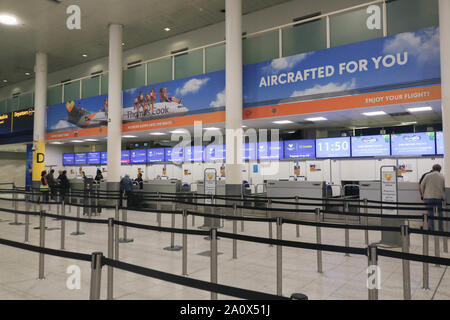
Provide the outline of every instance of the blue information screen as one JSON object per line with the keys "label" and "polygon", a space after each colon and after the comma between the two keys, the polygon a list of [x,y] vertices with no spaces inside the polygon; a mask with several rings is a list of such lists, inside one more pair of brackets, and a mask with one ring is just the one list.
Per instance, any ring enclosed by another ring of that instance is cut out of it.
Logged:
{"label": "blue information screen", "polygon": [[256,143],[245,143],[243,146],[243,160],[246,161],[252,161],[257,159],[257,156]]}
{"label": "blue information screen", "polygon": [[352,157],[364,157],[387,156],[391,156],[390,147],[390,135],[374,135],[370,136],[351,137],[351,143]]}
{"label": "blue information screen", "polygon": [[283,141],[273,141],[271,142],[262,142],[258,143],[258,159],[261,160],[275,160],[282,159],[283,157]]}
{"label": "blue information screen", "polygon": [[444,154],[444,136],[442,131],[438,132],[436,132],[436,153],[442,155]]}
{"label": "blue information screen", "polygon": [[184,162],[184,147],[171,147],[169,148],[165,148],[165,162]]}
{"label": "blue information screen", "polygon": [[63,166],[67,166],[74,165],[75,163],[75,156],[72,152],[71,154],[63,154]]}
{"label": "blue information screen", "polygon": [[130,159],[130,151],[128,150],[122,150],[121,153],[121,163],[124,164],[129,164],[131,160]]}
{"label": "blue information screen", "polygon": [[391,139],[392,155],[395,156],[425,155],[432,155],[436,153],[436,146],[435,141],[436,137],[434,132],[421,132],[423,133],[399,134],[392,134]]}
{"label": "blue information screen", "polygon": [[189,147],[185,147],[184,151],[185,159],[186,162],[202,162],[203,160],[203,156],[205,148],[204,146],[187,146]]}
{"label": "blue information screen", "polygon": [[335,138],[316,139],[316,158],[341,158],[350,157],[350,137],[339,137]]}
{"label": "blue information screen", "polygon": [[164,148],[157,148],[153,149],[148,149],[147,152],[147,162],[149,163],[153,163],[164,162],[165,160],[165,152]]}
{"label": "blue information screen", "polygon": [[225,145],[216,145],[212,144],[205,147],[205,161],[225,161],[226,157],[226,152]]}
{"label": "blue information screen", "polygon": [[86,165],[87,163],[87,154],[85,153],[75,153],[75,165]]}
{"label": "blue information screen", "polygon": [[107,165],[107,152],[101,152],[101,164],[103,165]]}
{"label": "blue information screen", "polygon": [[136,150],[132,150],[130,151],[131,155],[131,163],[134,164],[142,164],[147,162],[147,150],[145,149],[140,149]]}
{"label": "blue information screen", "polygon": [[284,142],[284,159],[300,159],[315,158],[315,140],[311,139],[307,140],[293,140]]}
{"label": "blue information screen", "polygon": [[101,162],[100,156],[100,152],[89,152],[91,153],[87,153],[87,164],[90,165],[99,165]]}

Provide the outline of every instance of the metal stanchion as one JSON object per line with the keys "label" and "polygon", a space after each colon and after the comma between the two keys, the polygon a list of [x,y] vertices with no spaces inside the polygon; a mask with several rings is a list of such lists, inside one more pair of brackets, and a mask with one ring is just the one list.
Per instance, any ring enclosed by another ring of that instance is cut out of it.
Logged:
{"label": "metal stanchion", "polygon": [[[407,258],[402,260],[403,274],[403,290],[404,300],[411,300],[411,294],[410,271],[410,262]],[[409,239],[409,230],[408,225],[402,225],[401,227],[402,245],[402,252],[405,253],[409,253],[409,245],[408,247]]]}
{"label": "metal stanchion", "polygon": [[[185,232],[182,236],[182,275],[186,276],[188,275],[187,270],[187,235]],[[183,212],[183,226],[182,226],[185,231],[187,231],[187,220],[188,218],[186,209],[184,209]]]}
{"label": "metal stanchion", "polygon": [[[114,229],[115,227],[114,233],[115,231],[114,238],[114,242],[115,246],[114,250],[115,260],[119,260],[119,225],[117,224],[115,224]],[[120,221],[119,211],[119,207],[117,202],[116,204],[115,211],[115,221]]]}
{"label": "metal stanchion", "polygon": [[[122,209],[122,220],[123,222],[127,222],[127,205],[128,199],[126,196],[123,200],[123,203],[124,205]],[[131,238],[127,238],[127,227],[125,226],[123,226],[123,238],[119,239],[119,242],[122,243],[129,243],[134,241],[135,240]]]}
{"label": "metal stanchion", "polygon": [[[80,221],[77,220],[76,223],[76,231],[71,233],[71,235],[81,235],[85,234],[84,232],[80,232]],[[79,220],[80,216],[80,206],[77,206],[77,217]]]}
{"label": "metal stanchion", "polygon": [[[210,231],[211,243],[210,241],[211,252],[210,267],[210,271],[211,283],[217,283],[218,281],[218,262],[217,233],[217,229],[211,229]],[[211,300],[217,300],[218,296],[219,295],[215,292],[211,292]]]}
{"label": "metal stanchion", "polygon": [[[237,239],[233,239],[232,242],[232,255],[233,259],[237,259]],[[233,220],[233,234],[236,235],[237,233],[237,220]],[[237,207],[236,202],[233,206],[233,214],[235,218],[237,214]]]}
{"label": "metal stanchion", "polygon": [[[299,238],[300,236],[300,225],[297,224],[296,227],[296,237]],[[295,207],[297,211],[299,209],[298,205],[299,207],[299,197],[297,196],[295,196],[295,202],[296,204]]]}
{"label": "metal stanchion", "polygon": [[[277,245],[277,251],[276,255],[277,261],[277,295],[282,296],[282,247],[281,245]],[[282,224],[283,222],[281,217],[277,217],[277,240],[282,240]]]}
{"label": "metal stanchion", "polygon": [[[364,208],[364,212],[366,216],[365,218],[365,222],[366,228],[369,224],[368,211],[368,199],[364,199],[363,202]],[[369,230],[367,229],[365,229],[365,244],[368,245],[369,245]]]}
{"label": "metal stanchion", "polygon": [[65,218],[64,220],[65,214],[65,204],[63,200],[61,207],[61,250],[64,250],[65,248]]}
{"label": "metal stanchion", "polygon": [[[435,250],[435,255],[436,257],[440,257],[440,237],[436,235],[434,236],[434,240],[435,246],[434,244]],[[434,230],[436,231],[440,231],[439,228],[439,220],[435,219],[434,220],[433,222],[434,226]],[[438,216],[438,206],[434,206],[433,209],[433,216],[437,218]],[[441,266],[437,264],[434,266],[439,267]]]}
{"label": "metal stanchion", "polygon": [[70,186],[68,191],[69,193],[69,207],[68,205],[69,211],[68,209],[69,213],[71,213],[71,209],[72,205],[71,207],[72,200],[72,196],[71,189]]}
{"label": "metal stanchion", "polygon": [[29,214],[25,215],[25,237],[24,242],[29,242],[29,226],[30,224],[29,219],[29,215],[27,215]]}
{"label": "metal stanchion", "polygon": [[[428,263],[424,262],[423,263],[423,289],[428,290],[429,290],[429,267]],[[428,257],[429,253],[429,238],[428,234],[423,234],[423,255]],[[423,218],[423,230],[426,231],[428,230],[428,215],[424,213]]]}
{"label": "metal stanchion", "polygon": [[[9,223],[9,225],[23,225],[23,223],[18,222],[18,215],[16,212],[14,215],[14,222]],[[15,191],[13,194],[13,210],[17,210],[17,194]]]}
{"label": "metal stanchion", "polygon": [[[245,195],[241,194],[241,206],[243,207],[244,205],[244,196]],[[244,220],[241,220],[241,232],[244,232]],[[245,216],[244,215],[244,209],[245,208],[241,208],[241,217]]]}
{"label": "metal stanchion", "polygon": [[[348,213],[348,202],[343,202],[343,212],[345,216],[344,215],[345,221],[345,225],[348,226],[348,215],[345,214]],[[345,247],[348,248],[349,246],[349,230],[347,226],[345,229]],[[345,256],[349,256],[351,255],[347,252],[346,251]]]}
{"label": "metal stanchion", "polygon": [[[182,250],[182,247],[180,246],[175,246],[175,236],[174,232],[171,232],[171,242],[169,247],[164,248],[164,250],[171,251],[178,251]],[[176,221],[175,220],[176,218],[174,213],[172,213],[171,216],[171,228],[175,228]],[[176,209],[176,203],[173,203],[172,206],[172,211],[175,211]]]}
{"label": "metal stanchion", "polygon": [[[368,258],[368,280],[367,284],[368,290],[368,300],[378,300],[378,287],[380,274],[379,276],[378,271],[378,263],[377,244],[370,244],[367,250],[368,250],[367,254]],[[375,283],[372,282],[375,280]]]}
{"label": "metal stanchion", "polygon": [[[271,239],[273,238],[272,223],[273,222],[268,222],[269,238]],[[267,209],[271,209],[272,207],[272,201],[269,199],[267,203]],[[272,218],[272,212],[268,210],[267,211],[267,215],[266,213],[267,218]],[[271,244],[268,246],[272,247],[273,245]]]}
{"label": "metal stanchion", "polygon": [[[40,247],[43,248],[45,247],[45,220],[44,211],[40,211],[40,230],[39,237]],[[37,279],[44,279],[44,253],[39,253],[39,278]]]}
{"label": "metal stanchion", "polygon": [[[114,259],[114,219],[109,217],[108,222],[108,258],[110,259]],[[108,265],[107,270],[107,297],[108,301],[113,299],[113,267]]]}
{"label": "metal stanchion", "polygon": [[[158,198],[159,198],[157,202],[157,210],[161,210],[161,195],[158,191],[157,195],[158,193]],[[161,213],[158,212],[157,215],[157,222],[159,227],[161,227]]]}
{"label": "metal stanchion", "polygon": [[100,252],[95,252],[93,253],[92,254],[91,267],[91,271],[90,294],[90,300],[100,300],[101,282],[101,278],[102,262],[103,254]]}
{"label": "metal stanchion", "polygon": [[[196,196],[194,197],[195,201],[194,199],[195,203],[194,201],[195,205],[195,211],[198,212],[198,200]],[[195,215],[192,215],[192,226],[195,227]]]}
{"label": "metal stanchion", "polygon": [[[448,253],[448,237],[443,237],[443,249],[444,253]],[[448,221],[443,221],[443,230],[444,232],[448,232]],[[443,211],[443,217],[448,217],[448,216],[447,212]]]}
{"label": "metal stanchion", "polygon": [[[322,252],[321,250],[317,250],[317,267],[318,273],[322,273]],[[319,246],[321,243],[321,228],[322,227],[318,226],[316,228],[316,242]],[[315,210],[316,222],[319,223],[321,222],[321,215],[320,208],[316,208]]]}

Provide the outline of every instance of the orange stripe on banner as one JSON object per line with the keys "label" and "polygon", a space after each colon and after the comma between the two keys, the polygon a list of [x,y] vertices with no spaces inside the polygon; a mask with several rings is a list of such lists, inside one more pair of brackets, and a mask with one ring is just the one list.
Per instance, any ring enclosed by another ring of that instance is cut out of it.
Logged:
{"label": "orange stripe on banner", "polygon": [[106,135],[107,133],[107,126],[103,126],[101,127],[89,128],[70,131],[61,132],[47,133],[46,136],[46,140],[51,140],[73,138],[85,137],[97,135]]}
{"label": "orange stripe on banner", "polygon": [[243,120],[285,116],[330,111],[334,111],[358,108],[362,108],[378,106],[399,104],[437,100],[441,100],[441,85],[431,86],[398,90],[358,95],[308,101],[303,101],[277,105],[243,109]]}

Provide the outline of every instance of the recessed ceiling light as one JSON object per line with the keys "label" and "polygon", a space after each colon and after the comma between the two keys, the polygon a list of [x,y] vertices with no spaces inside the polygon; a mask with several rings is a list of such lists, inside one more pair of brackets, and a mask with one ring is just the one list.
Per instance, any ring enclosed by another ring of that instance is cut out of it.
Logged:
{"label": "recessed ceiling light", "polygon": [[204,130],[211,131],[216,131],[221,129],[219,128],[214,127],[210,127],[208,128],[204,128]]}
{"label": "recessed ceiling light", "polygon": [[368,112],[362,113],[363,115],[368,116],[377,116],[386,115],[386,112],[382,111],[374,111],[372,112]]}
{"label": "recessed ceiling light", "polygon": [[51,142],[50,144],[59,145],[65,144],[62,142],[57,142],[59,141],[55,142]]}
{"label": "recessed ceiling light", "polygon": [[28,72],[26,72],[25,75],[28,76],[31,74]]}
{"label": "recessed ceiling light", "polygon": [[288,134],[294,134],[296,132],[294,131],[289,131]]}
{"label": "recessed ceiling light", "polygon": [[403,122],[399,125],[401,126],[405,126],[410,125],[417,124],[417,121],[414,121],[410,122]]}
{"label": "recessed ceiling light", "polygon": [[85,139],[86,142],[96,142],[100,140],[94,139]]}
{"label": "recessed ceiling light", "polygon": [[432,111],[432,107],[431,106],[428,106],[424,107],[420,107],[412,108],[408,108],[407,111],[412,113],[417,112]]}
{"label": "recessed ceiling light", "polygon": [[275,121],[271,123],[278,124],[292,124],[293,122],[289,120],[281,120],[279,121]]}
{"label": "recessed ceiling light", "polygon": [[126,45],[124,44],[126,43],[122,43],[122,46]]}
{"label": "recessed ceiling light", "polygon": [[9,81],[5,79],[5,80],[2,81],[5,83],[7,83]]}
{"label": "recessed ceiling light", "polygon": [[73,140],[70,142],[75,143],[81,143],[85,141],[80,140]]}
{"label": "recessed ceiling light", "polygon": [[242,128],[247,128],[247,126],[243,125]]}
{"label": "recessed ceiling light", "polygon": [[159,136],[165,135],[165,133],[157,132],[152,132],[154,133],[150,133],[150,135]]}
{"label": "recessed ceiling light", "polygon": [[324,117],[315,117],[313,118],[308,118],[304,120],[307,121],[316,122],[319,121],[327,121],[328,119]]}
{"label": "recessed ceiling light", "polygon": [[170,133],[175,134],[183,134],[189,132],[186,130],[173,130],[175,131],[170,131]]}
{"label": "recessed ceiling light", "polygon": [[18,19],[14,16],[5,14],[1,14],[0,17],[0,23],[7,25],[18,25],[19,23]]}
{"label": "recessed ceiling light", "polygon": [[122,136],[122,138],[137,138],[137,136],[129,135],[126,135]]}
{"label": "recessed ceiling light", "polygon": [[165,27],[164,29],[165,31],[169,31],[172,30],[168,27]]}
{"label": "recessed ceiling light", "polygon": [[82,56],[86,58],[87,56],[87,54],[83,54]]}

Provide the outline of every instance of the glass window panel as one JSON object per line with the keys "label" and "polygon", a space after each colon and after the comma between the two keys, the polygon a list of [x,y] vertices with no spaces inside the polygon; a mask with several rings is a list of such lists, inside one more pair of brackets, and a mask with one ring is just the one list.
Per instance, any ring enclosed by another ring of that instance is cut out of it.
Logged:
{"label": "glass window panel", "polygon": [[7,100],[5,99],[6,100],[1,100],[0,103],[0,115],[6,113],[7,111]]}
{"label": "glass window panel", "polygon": [[260,35],[244,39],[243,42],[243,61],[244,65],[265,61],[277,58],[279,57],[279,48],[278,31],[274,31],[266,33]]}
{"label": "glass window panel", "polygon": [[9,98],[7,101],[7,112],[10,112],[17,111],[17,110],[19,106],[19,97],[17,96],[15,97]]}
{"label": "glass window panel", "polygon": [[143,64],[123,71],[123,90],[125,90],[145,86],[145,64]]}
{"label": "glass window panel", "polygon": [[326,19],[322,19],[314,21],[283,29],[283,56],[289,56],[323,49],[327,47],[326,24]]}
{"label": "glass window panel", "polygon": [[106,94],[108,93],[109,81],[109,75],[107,74],[101,76],[101,95]]}
{"label": "glass window panel", "polygon": [[164,82],[172,80],[172,59],[170,58],[166,58],[168,59],[163,59],[154,61],[148,63],[148,84]]}
{"label": "glass window panel", "polygon": [[175,79],[185,78],[203,73],[203,55],[202,50],[198,50],[193,52],[176,56],[175,57]]}
{"label": "glass window panel", "polygon": [[47,106],[50,106],[56,104],[62,103],[62,86],[55,86],[57,87],[48,88],[47,93]]}
{"label": "glass window panel", "polygon": [[19,110],[27,109],[28,108],[33,107],[33,95],[31,91],[30,93],[26,93],[20,96],[19,99]]}
{"label": "glass window panel", "polygon": [[82,98],[85,98],[99,95],[100,77],[101,76],[97,76],[93,78],[83,79],[82,82]]}
{"label": "glass window panel", "polygon": [[383,36],[383,28],[370,30],[367,26],[367,18],[370,16],[366,13],[367,8],[363,8],[361,9],[352,11],[336,15],[330,17],[330,27],[331,47],[339,46],[352,43],[378,38]]}
{"label": "glass window panel", "polygon": [[218,45],[213,47],[209,47],[205,49],[206,61],[206,72],[212,72],[222,70],[226,69],[225,68],[225,60],[226,62],[225,53],[225,46],[224,44],[222,45]]}
{"label": "glass window panel", "polygon": [[389,35],[416,30],[439,25],[439,11],[438,0],[398,0],[387,3],[387,21],[388,33]]}
{"label": "glass window panel", "polygon": [[77,81],[67,84],[64,85],[64,101],[69,101],[76,100],[80,99],[80,81]]}

